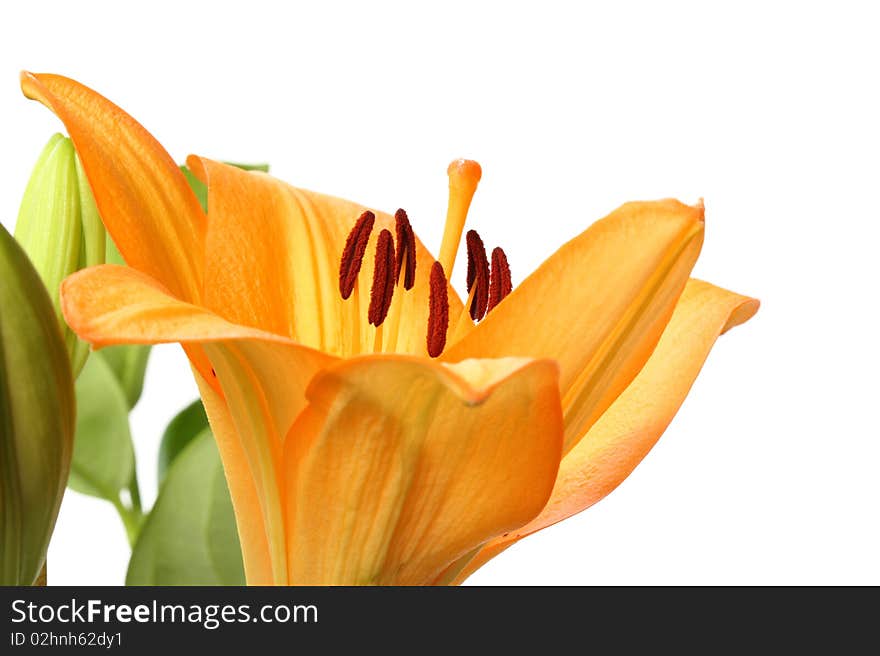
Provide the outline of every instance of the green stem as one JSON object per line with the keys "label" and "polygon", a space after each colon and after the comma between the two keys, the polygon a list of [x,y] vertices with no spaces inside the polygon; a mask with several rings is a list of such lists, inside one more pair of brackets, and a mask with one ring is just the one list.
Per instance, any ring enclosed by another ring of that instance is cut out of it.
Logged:
{"label": "green stem", "polygon": [[126,507],[118,497],[112,502],[124,525],[130,546],[133,547],[137,540],[144,517],[140,493],[136,467],[133,467],[132,474],[128,487],[130,497],[131,507]]}
{"label": "green stem", "polygon": [[132,476],[128,487],[130,495],[132,507],[139,515],[142,515],[142,507],[136,465],[132,471]]}
{"label": "green stem", "polygon": [[142,522],[143,516],[139,509],[129,508],[123,505],[120,499],[116,498],[112,502],[125,527],[126,532],[130,546],[133,547],[138,537]]}

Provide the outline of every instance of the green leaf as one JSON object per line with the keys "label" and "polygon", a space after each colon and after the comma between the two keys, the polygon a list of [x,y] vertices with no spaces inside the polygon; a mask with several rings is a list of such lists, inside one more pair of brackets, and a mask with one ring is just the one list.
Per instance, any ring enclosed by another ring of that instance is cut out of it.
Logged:
{"label": "green leaf", "polygon": [[198,200],[204,212],[207,212],[207,195],[208,193],[207,186],[202,182],[189,170],[187,166],[183,165],[180,168],[184,175],[188,183]]}
{"label": "green leaf", "polygon": [[268,173],[270,169],[270,165],[267,163],[255,163],[257,164],[242,163],[230,162],[228,161],[223,163],[248,171],[258,171]]}
{"label": "green leaf", "polygon": [[119,491],[129,485],[134,467],[134,454],[128,420],[128,406],[125,395],[101,352],[95,352],[87,361],[76,383],[77,417],[73,456],[69,485],[74,490],[114,502],[118,500]]}
{"label": "green leaf", "polygon": [[132,410],[140,398],[143,388],[144,380],[151,347],[142,345],[119,345],[104,348],[100,353],[112,371],[124,394],[128,409]]}
{"label": "green leaf", "polygon": [[189,443],[208,427],[208,420],[201,400],[197,399],[174,417],[168,425],[163,435],[159,450],[158,463],[158,479],[160,486],[165,479],[168,470],[173,462]]}
{"label": "green leaf", "polygon": [[143,526],[131,557],[126,581],[126,585],[245,585],[245,580],[241,554],[233,510],[220,458],[211,432],[206,428],[186,447],[170,468],[156,503]]}

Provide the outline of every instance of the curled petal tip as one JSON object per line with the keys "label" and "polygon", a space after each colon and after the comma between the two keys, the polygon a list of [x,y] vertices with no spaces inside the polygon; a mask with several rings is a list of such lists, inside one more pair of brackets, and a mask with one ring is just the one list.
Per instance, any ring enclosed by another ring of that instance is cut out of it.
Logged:
{"label": "curled petal tip", "polygon": [[448,165],[447,173],[451,181],[458,180],[475,185],[480,181],[482,173],[480,165],[476,161],[459,158],[455,160]]}
{"label": "curled petal tip", "polygon": [[20,81],[20,86],[23,93],[28,99],[35,99],[36,94],[35,93],[34,86],[39,83],[34,73],[24,70],[22,70],[19,75]]}
{"label": "curled petal tip", "polygon": [[20,87],[24,96],[31,100],[35,100],[45,105],[51,109],[51,104],[46,96],[44,82],[41,78],[45,74],[34,73],[24,70],[20,71]]}
{"label": "curled petal tip", "polygon": [[731,329],[744,323],[751,319],[758,311],[761,305],[760,300],[755,298],[743,297],[742,302],[732,310],[721,332],[722,335]]}

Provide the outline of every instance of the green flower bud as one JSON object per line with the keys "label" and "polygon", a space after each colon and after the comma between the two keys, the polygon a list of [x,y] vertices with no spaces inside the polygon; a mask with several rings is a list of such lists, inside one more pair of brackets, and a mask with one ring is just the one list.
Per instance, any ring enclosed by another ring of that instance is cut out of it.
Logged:
{"label": "green flower bud", "polygon": [[40,574],[69,474],[75,425],[75,401],[71,366],[51,300],[37,272],[22,249],[4,228],[0,227],[0,585],[31,585]]}
{"label": "green flower bud", "polygon": [[96,207],[89,184],[82,169],[71,141],[57,133],[49,141],[37,161],[23,197],[15,229],[15,236],[30,258],[47,288],[61,326],[75,377],[82,368],[88,355],[88,345],[78,339],[66,325],[61,314],[59,296],[60,284],[65,277],[84,267],[105,263],[105,231]]}

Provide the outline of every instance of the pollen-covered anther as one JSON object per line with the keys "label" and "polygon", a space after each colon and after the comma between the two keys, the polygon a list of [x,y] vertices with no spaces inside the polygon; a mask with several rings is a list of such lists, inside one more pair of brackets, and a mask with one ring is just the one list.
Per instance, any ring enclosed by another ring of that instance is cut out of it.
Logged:
{"label": "pollen-covered anther", "polygon": [[415,283],[416,256],[415,241],[415,236],[406,212],[402,209],[398,209],[395,214],[396,234],[396,257],[395,284],[399,283],[401,272],[405,273],[403,284],[405,290],[411,290]]}
{"label": "pollen-covered anther", "polygon": [[445,348],[449,321],[449,309],[447,285],[447,280],[442,265],[435,260],[431,269],[430,278],[429,312],[427,338],[427,348],[429,356],[435,358],[440,356]]}
{"label": "pollen-covered anther", "polygon": [[466,240],[468,257],[467,272],[467,290],[469,295],[473,292],[473,298],[469,309],[471,318],[475,321],[481,320],[486,315],[489,299],[490,275],[489,265],[483,241],[475,230],[469,230],[466,235]]}
{"label": "pollen-covered anther", "polygon": [[396,265],[393,239],[389,230],[383,229],[379,235],[376,248],[375,264],[368,316],[369,323],[377,327],[383,323],[388,313],[392,301],[395,284],[395,278],[394,274]]}
{"label": "pollen-covered anther", "polygon": [[491,277],[489,289],[489,300],[487,313],[496,307],[512,290],[512,283],[511,274],[508,261],[505,253],[502,248],[497,247],[493,249],[491,257]]}
{"label": "pollen-covered anther", "polygon": [[362,213],[349,234],[344,247],[340,263],[339,278],[339,290],[343,299],[348,299],[354,289],[364,256],[375,221],[375,214],[369,210]]}

